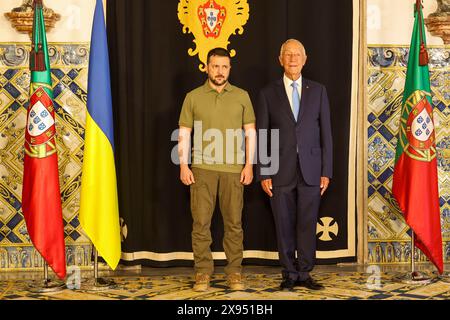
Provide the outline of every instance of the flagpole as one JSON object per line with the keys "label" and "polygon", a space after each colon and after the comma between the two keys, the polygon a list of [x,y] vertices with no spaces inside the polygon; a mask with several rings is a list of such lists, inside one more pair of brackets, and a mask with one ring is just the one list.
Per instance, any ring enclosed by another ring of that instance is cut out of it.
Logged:
{"label": "flagpole", "polygon": [[112,289],[116,287],[116,283],[113,280],[100,277],[99,278],[98,261],[98,250],[94,247],[96,246],[92,245],[94,252],[94,277],[93,279],[89,279],[82,287],[83,290],[92,291],[100,291]]}
{"label": "flagpole", "polygon": [[94,246],[94,276],[96,283],[98,279],[99,278],[98,275],[98,251]]}
{"label": "flagpole", "polygon": [[409,278],[409,282],[407,283],[427,284],[431,283],[433,279],[425,273],[418,271],[416,271],[415,264],[415,257],[416,253],[415,242],[415,234],[413,230],[410,231],[412,231],[411,238],[411,272],[408,278]]}
{"label": "flagpole", "polygon": [[414,233],[412,230],[411,240],[411,244],[410,242],[411,248],[411,276],[413,279],[415,272],[415,247],[414,243],[415,237]]}
{"label": "flagpole", "polygon": [[43,265],[44,277],[43,281],[35,281],[31,284],[29,286],[29,291],[35,293],[40,293],[59,292],[65,289],[66,287],[65,283],[63,281],[57,280],[52,280],[49,278],[48,265],[46,261],[44,259]]}
{"label": "flagpole", "polygon": [[[439,280],[444,281],[442,282],[450,283],[450,271],[446,271],[444,270],[443,274],[442,274],[438,276]],[[445,265],[444,266],[445,268]]]}
{"label": "flagpole", "polygon": [[44,264],[44,282],[48,282],[49,279],[48,274],[48,265],[45,261]]}
{"label": "flagpole", "polygon": [[444,265],[444,270],[442,274],[438,274],[438,272],[437,271],[433,273],[437,274],[439,280],[443,282],[450,283],[450,271],[446,271],[445,268],[445,262]]}
{"label": "flagpole", "polygon": [[420,271],[416,271],[415,260],[415,252],[416,254],[415,245],[415,233],[411,228],[411,238],[410,242],[411,250],[411,262],[410,260],[411,271],[406,274],[398,276],[394,279],[403,283],[417,285],[425,285],[435,281],[435,278],[430,277],[425,273]]}

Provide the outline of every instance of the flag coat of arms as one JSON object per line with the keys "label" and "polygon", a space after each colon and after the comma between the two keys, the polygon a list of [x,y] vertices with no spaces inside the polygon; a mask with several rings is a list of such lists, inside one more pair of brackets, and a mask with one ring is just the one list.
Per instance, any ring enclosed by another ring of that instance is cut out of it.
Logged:
{"label": "flag coat of arms", "polygon": [[35,248],[61,280],[66,276],[66,268],[64,234],[58,170],[58,161],[56,143],[55,111],[54,107],[51,76],[43,12],[42,0],[34,0],[34,18],[32,44],[30,59],[31,82],[30,87],[30,101],[27,113],[27,124],[25,130],[25,145],[22,202],[22,208],[29,236]]}
{"label": "flag coat of arms", "polygon": [[409,55],[400,121],[393,179],[393,193],[405,218],[406,222],[415,234],[415,244],[437,268],[439,272],[443,273],[442,237],[440,221],[440,213],[436,151],[435,134],[428,64],[428,59],[421,1],[417,0],[415,8],[415,20]]}

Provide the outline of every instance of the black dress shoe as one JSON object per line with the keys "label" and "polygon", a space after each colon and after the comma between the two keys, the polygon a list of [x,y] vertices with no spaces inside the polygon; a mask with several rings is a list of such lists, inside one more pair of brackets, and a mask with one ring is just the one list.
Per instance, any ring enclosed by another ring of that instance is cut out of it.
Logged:
{"label": "black dress shoe", "polygon": [[289,278],[286,278],[285,280],[284,278],[280,285],[280,287],[282,290],[286,290],[291,291],[293,290],[296,283],[297,282]]}
{"label": "black dress shoe", "polygon": [[303,281],[298,280],[295,282],[295,286],[305,287],[312,290],[320,290],[324,289],[324,286],[317,282],[313,279],[310,277]]}

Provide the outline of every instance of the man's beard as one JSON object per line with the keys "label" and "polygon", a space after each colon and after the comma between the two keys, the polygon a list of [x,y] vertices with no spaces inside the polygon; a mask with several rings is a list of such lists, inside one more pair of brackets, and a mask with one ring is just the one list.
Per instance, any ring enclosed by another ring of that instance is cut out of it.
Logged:
{"label": "man's beard", "polygon": [[222,76],[220,80],[215,79],[218,77],[215,78],[209,77],[209,79],[213,84],[217,86],[221,86],[225,84],[228,80],[228,79]]}

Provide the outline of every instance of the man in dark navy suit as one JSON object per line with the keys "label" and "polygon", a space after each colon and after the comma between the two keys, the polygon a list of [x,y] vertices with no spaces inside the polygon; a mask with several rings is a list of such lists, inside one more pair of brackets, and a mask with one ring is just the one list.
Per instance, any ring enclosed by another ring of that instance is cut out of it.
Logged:
{"label": "man in dark navy suit", "polygon": [[[314,290],[321,290],[323,286],[311,278],[310,273],[315,263],[316,241],[316,228],[321,197],[328,187],[332,173],[332,138],[328,97],[324,86],[316,82],[303,78],[301,72],[307,58],[304,46],[297,40],[291,39],[282,44],[279,60],[284,70],[284,77],[268,85],[260,91],[256,112],[258,133],[262,133],[261,129],[265,129],[274,136],[272,131],[278,129],[279,139],[271,139],[271,150],[275,149],[273,143],[279,143],[279,158],[278,171],[270,172],[269,165],[273,168],[274,164],[265,164],[259,161],[256,173],[265,192],[269,195],[276,228],[279,256],[283,278],[280,288],[290,290],[297,286],[302,286]],[[261,139],[259,147],[264,149],[268,147],[261,144]]]}

